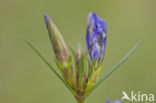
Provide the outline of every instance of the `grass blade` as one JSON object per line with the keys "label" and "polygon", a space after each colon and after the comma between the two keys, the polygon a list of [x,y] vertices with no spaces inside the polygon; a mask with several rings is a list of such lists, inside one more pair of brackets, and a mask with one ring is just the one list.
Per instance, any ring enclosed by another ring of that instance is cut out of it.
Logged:
{"label": "grass blade", "polygon": [[102,79],[97,82],[94,86],[88,93],[86,96],[87,97],[100,85],[105,81],[103,80],[105,80],[116,70],[122,65],[120,64],[123,64],[134,51],[142,42],[141,40],[140,42],[139,42],[128,52],[126,56],[113,67],[107,74],[102,77]]}
{"label": "grass blade", "polygon": [[63,83],[74,95],[75,93],[72,89],[65,81],[56,71],[51,65],[40,53],[32,44],[23,38],[20,39],[24,40],[35,52],[47,65],[54,73]]}

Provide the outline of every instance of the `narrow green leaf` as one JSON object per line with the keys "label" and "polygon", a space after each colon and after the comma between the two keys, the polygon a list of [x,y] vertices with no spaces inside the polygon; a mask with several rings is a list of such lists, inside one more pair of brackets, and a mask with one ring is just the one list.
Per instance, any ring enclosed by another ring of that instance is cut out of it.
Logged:
{"label": "narrow green leaf", "polygon": [[80,79],[83,77],[84,65],[84,59],[83,55],[81,55],[80,64],[79,63],[80,67],[80,69],[79,67],[80,71],[79,75]]}
{"label": "narrow green leaf", "polygon": [[20,39],[24,40],[35,52],[47,65],[54,73],[63,83],[68,89],[70,91],[75,95],[75,93],[72,89],[64,80],[56,71],[51,65],[40,53],[32,44],[23,38]]}
{"label": "narrow green leaf", "polygon": [[64,71],[63,73],[63,67],[60,62],[56,59],[55,58],[55,62],[57,66],[63,75]]}
{"label": "narrow green leaf", "polygon": [[75,68],[77,73],[79,71],[77,70],[78,68],[77,59],[76,60],[76,55],[73,49],[71,47],[70,50],[72,53],[74,58],[75,64]]}
{"label": "narrow green leaf", "polygon": [[142,42],[141,40],[140,42],[139,42],[128,52],[126,56],[113,67],[107,74],[103,76],[101,80],[96,83],[93,88],[89,91],[88,92],[86,96],[87,97],[100,85],[105,81],[103,80],[105,80],[116,70],[122,65],[120,64],[123,64],[134,51]]}
{"label": "narrow green leaf", "polygon": [[83,79],[84,67],[84,56],[82,54],[80,59],[79,66],[79,83],[81,90],[83,87]]}
{"label": "narrow green leaf", "polygon": [[87,93],[93,86],[95,84],[92,84],[92,77],[95,71],[96,61],[97,60],[94,60],[92,65],[88,74],[88,79],[85,92]]}
{"label": "narrow green leaf", "polygon": [[73,55],[75,63],[75,70],[74,68],[75,74],[75,79],[78,87],[79,85],[79,76],[78,65],[76,55],[73,49],[71,47],[70,49]]}

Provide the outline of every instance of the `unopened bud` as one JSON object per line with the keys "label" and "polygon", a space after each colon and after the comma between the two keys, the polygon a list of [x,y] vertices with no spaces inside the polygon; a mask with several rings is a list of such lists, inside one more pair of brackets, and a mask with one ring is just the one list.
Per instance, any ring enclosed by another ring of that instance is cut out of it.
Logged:
{"label": "unopened bud", "polygon": [[78,62],[79,61],[81,57],[81,51],[79,47],[76,52],[76,57]]}
{"label": "unopened bud", "polygon": [[44,16],[45,22],[48,30],[51,43],[56,57],[58,60],[58,61],[62,62],[67,61],[68,57],[68,53],[66,44],[65,44],[64,40],[59,31],[49,16],[45,13]]}

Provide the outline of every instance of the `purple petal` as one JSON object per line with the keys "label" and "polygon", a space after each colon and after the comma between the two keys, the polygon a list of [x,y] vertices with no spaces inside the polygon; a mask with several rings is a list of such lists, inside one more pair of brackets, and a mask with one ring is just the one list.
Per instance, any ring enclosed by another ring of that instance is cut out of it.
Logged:
{"label": "purple petal", "polygon": [[46,12],[44,15],[45,22],[48,29],[48,22],[52,20],[50,18],[47,14]]}
{"label": "purple petal", "polygon": [[106,103],[110,103],[112,102],[108,99],[106,99]]}
{"label": "purple petal", "polygon": [[119,101],[115,101],[112,103],[122,103]]}
{"label": "purple petal", "polygon": [[86,42],[88,51],[90,51],[90,58],[92,59],[96,59],[96,60],[101,58],[101,57],[103,58],[105,52],[106,44],[107,35],[106,33],[107,29],[107,25],[105,21],[103,19],[99,18],[98,17],[96,13],[90,13],[88,17],[88,26],[86,36]]}

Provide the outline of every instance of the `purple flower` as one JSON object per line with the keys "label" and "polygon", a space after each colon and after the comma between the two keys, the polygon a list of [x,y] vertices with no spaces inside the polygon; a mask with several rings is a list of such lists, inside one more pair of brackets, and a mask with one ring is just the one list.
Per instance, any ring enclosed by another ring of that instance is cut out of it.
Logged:
{"label": "purple flower", "polygon": [[[112,102],[108,99],[107,98],[106,103],[110,103]],[[112,103],[122,103],[119,101],[115,101]]]}
{"label": "purple flower", "polygon": [[100,58],[104,59],[103,58],[105,51],[106,45],[107,33],[106,35],[107,27],[107,23],[102,19],[98,17],[96,13],[90,13],[88,16],[88,26],[86,36],[86,40],[87,48],[89,52],[91,60],[99,60]]}

